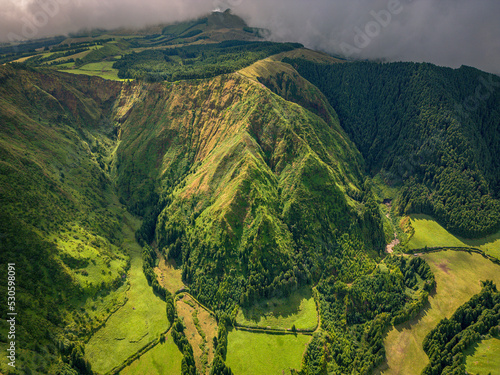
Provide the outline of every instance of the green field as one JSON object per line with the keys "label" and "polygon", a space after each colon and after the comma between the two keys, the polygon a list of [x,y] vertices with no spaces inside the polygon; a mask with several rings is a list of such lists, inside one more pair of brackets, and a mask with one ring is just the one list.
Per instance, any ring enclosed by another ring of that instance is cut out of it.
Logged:
{"label": "green field", "polygon": [[481,342],[474,347],[466,351],[467,356],[466,361],[466,369],[469,374],[483,374],[500,375],[500,339],[496,338],[492,338]]}
{"label": "green field", "polygon": [[103,62],[91,63],[82,66],[77,69],[66,69],[61,71],[68,73],[77,74],[81,74],[94,76],[98,76],[105,79],[123,81],[123,79],[118,78],[118,70],[112,68],[114,61],[101,61]]}
{"label": "green field", "polygon": [[286,329],[291,328],[294,324],[297,329],[314,329],[317,325],[317,314],[316,305],[310,288],[303,288],[298,291],[287,298],[275,298],[261,301],[249,308],[241,308],[237,316],[237,323],[241,325],[248,326],[268,327],[280,329]]}
{"label": "green field", "polygon": [[457,308],[465,303],[474,295],[480,292],[481,288],[480,281],[490,279],[500,286],[500,267],[478,254],[469,254],[465,252],[447,251],[425,254],[423,257],[428,263],[436,277],[437,286],[436,293],[429,298],[429,305],[417,317],[390,330],[384,342],[386,351],[387,363],[380,369],[382,374],[420,374],[429,361],[422,347],[422,342],[426,335],[445,317],[450,318]]}
{"label": "green field", "polygon": [[126,375],[181,375],[181,370],[182,354],[174,343],[170,334],[168,334],[165,343],[156,345],[155,347],[147,352],[129,366],[122,370],[119,374]]}
{"label": "green field", "polygon": [[304,335],[272,335],[234,330],[229,333],[228,340],[228,350],[226,363],[232,370],[235,375],[252,375],[259,374],[282,375],[284,370],[289,375],[289,369],[300,369],[303,355],[311,337]]}
{"label": "green field", "polygon": [[419,249],[427,247],[473,247],[481,249],[487,253],[500,259],[500,232],[480,239],[471,240],[452,235],[430,216],[421,215],[411,215],[411,224],[415,230],[415,233],[408,244],[410,249]]}
{"label": "green field", "polygon": [[137,228],[137,222],[132,222],[132,217],[127,214],[128,224],[125,232],[127,236],[125,243],[131,257],[131,266],[128,276],[130,287],[127,293],[128,299],[124,306],[118,309],[108,320],[102,328],[95,333],[85,347],[86,358],[90,361],[93,370],[99,373],[105,373],[124,362],[129,357],[138,351],[147,344],[157,338],[168,329],[169,325],[166,315],[166,305],[159,297],[155,296],[144,275],[142,268],[141,248],[135,241],[133,233]]}

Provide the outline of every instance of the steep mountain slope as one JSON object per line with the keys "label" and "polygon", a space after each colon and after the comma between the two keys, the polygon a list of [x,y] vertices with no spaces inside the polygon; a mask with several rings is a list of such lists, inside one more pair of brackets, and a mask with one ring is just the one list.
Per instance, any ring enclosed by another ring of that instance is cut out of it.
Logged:
{"label": "steep mountain slope", "polygon": [[[308,84],[303,103],[319,100],[322,104],[309,110],[283,99],[239,73],[203,80],[172,83],[113,82],[91,77],[69,75],[48,70],[37,71],[15,64],[0,68],[1,164],[1,262],[23,265],[18,272],[18,308],[30,313],[19,319],[19,342],[31,342],[23,366],[41,372],[88,371],[81,346],[110,311],[89,312],[84,300],[108,294],[122,283],[128,257],[120,251],[122,210],[114,191],[131,212],[144,217],[143,228],[136,234],[140,242],[156,245],[160,251],[182,264],[183,277],[194,295],[217,311],[229,313],[239,304],[249,304],[260,297],[286,295],[303,285],[332,274],[347,282],[372,270],[384,243],[379,215],[368,184],[364,182],[362,158],[339,125],[335,113],[318,90]],[[60,352],[67,364],[57,360]]]}
{"label": "steep mountain slope", "polygon": [[[367,253],[376,255],[384,245],[378,210],[362,175],[363,161],[340,127],[330,107],[322,114],[327,121],[298,105],[288,102],[273,94],[259,84],[235,74],[198,82],[180,82],[172,85],[158,84],[146,88],[132,83],[124,89],[122,106],[131,108],[121,120],[121,142],[117,152],[117,170],[119,191],[131,210],[139,214],[151,213],[139,236],[147,242],[155,241],[164,254],[182,263],[183,276],[196,296],[209,305],[226,311],[240,303],[250,303],[256,298],[290,293],[298,285],[318,280],[321,275],[335,273],[347,281],[371,268]],[[141,97],[134,105],[125,103],[130,97]]]}
{"label": "steep mountain slope", "polygon": [[[84,357],[84,343],[102,363],[99,372],[120,367],[143,343],[134,339],[143,334],[154,344],[159,330],[150,333],[147,304],[136,289],[127,304],[124,282],[131,259],[124,253],[121,225],[131,212],[142,219],[142,227],[134,234],[143,251],[135,245],[131,269],[144,292],[147,278],[153,290],[164,298],[174,340],[182,353],[185,373],[195,372],[192,345],[176,312],[176,303],[155,278],[156,256],[163,254],[179,279],[162,285],[186,285],[192,299],[214,311],[219,324],[212,368],[224,368],[228,324],[239,308],[272,297],[287,297],[303,285],[315,296],[321,323],[306,351],[301,374],[369,372],[384,360],[383,331],[393,322],[403,322],[419,312],[435,284],[431,270],[421,258],[387,257],[380,265],[385,242],[380,214],[367,172],[381,173],[387,182],[402,185],[396,205],[400,213],[431,212],[455,232],[477,235],[497,229],[499,221],[498,96],[495,78],[467,68],[455,71],[422,64],[351,64],[290,44],[231,41],[201,47],[192,43],[224,40],[246,32],[252,41],[258,33],[227,12],[204,19],[163,28],[161,34],[125,41],[108,41],[87,55],[99,68],[117,53],[125,54],[116,64],[138,80],[117,82],[15,64],[0,67],[0,264],[17,263],[19,309],[25,312],[18,322],[19,342],[31,343],[23,348],[24,366],[34,373],[91,373]],[[122,330],[106,342],[109,347],[131,335],[135,347],[124,349],[116,363],[107,363],[99,348],[114,329]],[[454,103],[464,103],[479,83],[490,82],[488,98],[479,102],[478,110],[459,113]],[[91,38],[76,48],[62,47],[63,55],[96,46]],[[94,333],[118,305],[127,307],[113,316],[106,328]],[[175,49],[179,55],[165,53],[168,43],[186,43]],[[213,70],[219,61],[228,61],[223,70]],[[4,334],[8,327],[2,319],[0,329]],[[35,66],[51,56],[32,61]],[[194,315],[191,330],[198,330]],[[6,295],[5,285],[0,285],[0,294]],[[128,336],[121,331],[140,330]],[[211,368],[206,357],[202,368]],[[136,48],[141,53],[125,55]]]}
{"label": "steep mountain slope", "polygon": [[500,165],[500,140],[499,136],[500,122],[500,81],[498,77],[465,67],[456,70],[438,67],[430,64],[400,63],[385,64],[365,63],[323,65],[301,60],[283,60],[295,66],[302,75],[320,88],[338,113],[343,127],[361,151],[372,173],[381,172],[387,182],[403,185],[397,204],[400,213],[427,213],[433,215],[453,232],[464,236],[475,237],[494,232],[500,228],[500,176],[498,172]]}

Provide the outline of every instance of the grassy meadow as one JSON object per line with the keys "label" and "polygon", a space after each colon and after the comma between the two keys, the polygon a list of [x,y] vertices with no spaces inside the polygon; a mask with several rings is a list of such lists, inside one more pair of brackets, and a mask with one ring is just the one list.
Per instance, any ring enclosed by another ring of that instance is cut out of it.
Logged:
{"label": "grassy meadow", "polygon": [[182,354],[174,342],[170,334],[168,334],[165,342],[157,345],[120,372],[121,375],[181,375],[181,370]]}
{"label": "grassy meadow", "polygon": [[478,254],[469,254],[465,252],[444,251],[422,255],[427,262],[435,275],[437,285],[436,294],[429,296],[429,304],[417,317],[390,330],[384,342],[386,351],[387,363],[380,369],[380,373],[389,375],[396,374],[420,374],[428,362],[427,356],[423,350],[422,345],[425,336],[444,318],[449,317],[462,305],[481,290],[480,281],[490,279],[500,286],[500,267]]}
{"label": "grassy meadow", "polygon": [[281,375],[284,373],[289,374],[289,369],[300,369],[303,355],[311,337],[304,335],[273,335],[233,330],[229,332],[228,341],[228,350],[226,362],[235,375],[251,375],[258,374]]}
{"label": "grassy meadow", "polygon": [[310,288],[303,288],[298,291],[287,298],[274,298],[267,300],[263,300],[249,308],[241,308],[237,316],[237,323],[246,326],[268,327],[282,329],[286,329],[291,328],[294,324],[297,329],[314,329],[317,324],[317,314],[316,305]]}
{"label": "grassy meadow", "polygon": [[[153,340],[159,338],[160,334],[168,329],[169,325],[166,315],[166,304],[159,297],[155,296],[145,277],[142,268],[141,248],[135,241],[133,233],[137,228],[138,223],[131,216],[127,215],[128,221],[125,230],[127,240],[124,242],[131,257],[131,267],[128,274],[128,280],[130,287],[127,293],[127,302],[113,314],[109,318],[103,327],[95,333],[85,347],[86,357],[90,362],[94,371],[101,373],[106,373],[122,363],[129,357]],[[109,353],[113,353],[112,357]]]}
{"label": "grassy meadow", "polygon": [[484,340],[466,351],[467,356],[466,361],[466,369],[469,374],[483,374],[500,375],[500,339],[496,338],[489,338],[491,339]]}
{"label": "grassy meadow", "polygon": [[431,217],[427,215],[418,214],[420,215],[411,215],[411,224],[415,230],[415,233],[408,244],[410,249],[420,249],[426,246],[431,247],[437,247],[441,246],[446,247],[473,247],[481,249],[490,255],[500,259],[500,232],[480,239],[473,240],[461,238],[450,233]]}
{"label": "grassy meadow", "polygon": [[125,80],[118,78],[118,70],[112,68],[114,61],[104,61],[100,62],[92,63],[87,64],[75,69],[66,69],[61,71],[74,74],[81,74],[95,76],[110,80],[123,81]]}
{"label": "grassy meadow", "polygon": [[175,260],[171,259],[167,261],[163,255],[158,252],[157,254],[159,258],[158,266],[154,268],[154,272],[156,273],[158,280],[161,286],[165,288],[173,294],[185,286],[182,280],[182,270],[176,265]]}

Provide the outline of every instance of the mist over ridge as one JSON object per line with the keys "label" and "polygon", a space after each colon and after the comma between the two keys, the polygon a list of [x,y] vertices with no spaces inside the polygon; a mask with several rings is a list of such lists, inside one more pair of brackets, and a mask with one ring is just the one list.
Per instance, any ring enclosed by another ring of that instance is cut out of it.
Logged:
{"label": "mist over ridge", "polygon": [[31,39],[79,31],[83,29],[124,27],[135,28],[161,23],[170,23],[200,17],[216,9],[223,10],[231,8],[234,14],[241,16],[249,25],[269,29],[272,40],[299,42],[310,48],[347,56],[354,59],[380,59],[390,61],[426,61],[441,65],[455,67],[468,65],[500,75],[500,25],[497,18],[500,13],[500,3],[493,0],[481,0],[473,2],[462,0],[359,0],[348,1],[338,0],[316,0],[309,2],[294,0],[265,1],[261,0],[146,0],[138,2],[133,0],[0,0],[0,42],[11,42],[21,39]]}

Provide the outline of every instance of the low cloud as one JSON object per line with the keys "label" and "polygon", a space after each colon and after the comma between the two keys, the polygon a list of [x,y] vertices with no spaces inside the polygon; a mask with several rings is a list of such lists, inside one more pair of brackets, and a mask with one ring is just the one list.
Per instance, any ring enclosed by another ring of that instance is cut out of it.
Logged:
{"label": "low cloud", "polygon": [[351,58],[368,59],[381,59],[391,61],[426,61],[453,67],[469,65],[500,75],[500,23],[497,18],[500,13],[500,2],[495,0],[314,0],[306,2],[301,0],[123,0],[0,0],[0,41],[7,42],[15,37],[36,38],[94,28],[138,27],[165,22],[172,22],[199,17],[217,8],[222,9],[229,7],[253,26],[270,29],[273,41],[297,41],[311,48],[337,54],[348,54]]}
{"label": "low cloud", "polygon": [[289,40],[298,41],[311,48],[323,50],[327,52],[341,54],[350,53],[350,58],[369,59],[382,59],[392,61],[425,61],[447,66],[456,67],[468,65],[500,74],[500,2],[496,0],[391,0],[316,0],[309,3],[299,0],[273,1],[255,0],[242,2],[239,11],[252,24],[270,29],[275,40]]}

